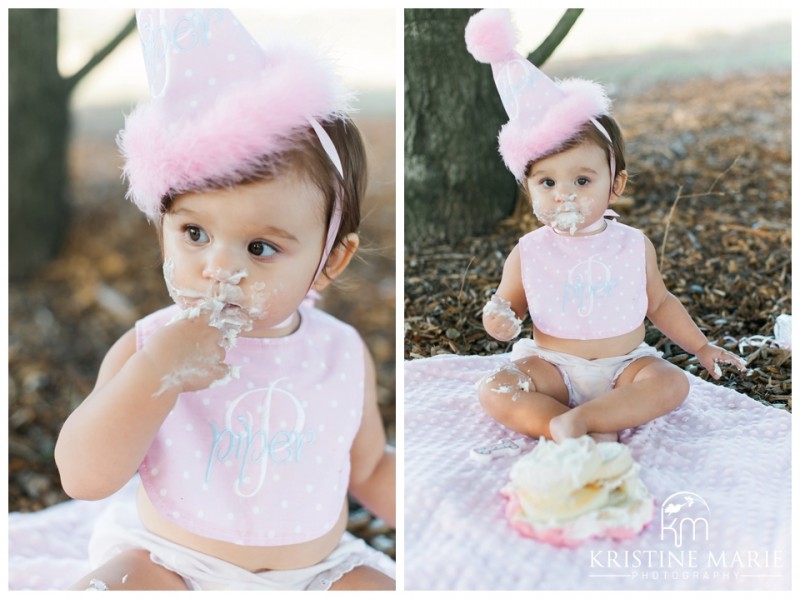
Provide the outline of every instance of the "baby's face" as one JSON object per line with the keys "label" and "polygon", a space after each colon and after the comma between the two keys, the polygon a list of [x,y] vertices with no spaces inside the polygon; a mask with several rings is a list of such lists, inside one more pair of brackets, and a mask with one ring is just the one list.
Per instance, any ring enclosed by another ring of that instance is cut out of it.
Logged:
{"label": "baby's face", "polygon": [[568,150],[551,156],[534,163],[527,181],[534,212],[542,223],[553,227],[560,232],[564,232],[574,235],[583,231],[593,231],[600,224],[610,199],[610,169],[604,150],[593,143],[585,143]]}
{"label": "baby's face", "polygon": [[320,261],[325,235],[323,195],[317,188],[300,177],[290,173],[276,178],[226,189],[184,194],[176,199],[163,219],[163,241],[166,281],[172,297],[184,309],[211,305],[229,320],[243,320],[247,325],[241,330],[249,336],[274,336],[283,332],[272,328],[292,315],[307,293]]}

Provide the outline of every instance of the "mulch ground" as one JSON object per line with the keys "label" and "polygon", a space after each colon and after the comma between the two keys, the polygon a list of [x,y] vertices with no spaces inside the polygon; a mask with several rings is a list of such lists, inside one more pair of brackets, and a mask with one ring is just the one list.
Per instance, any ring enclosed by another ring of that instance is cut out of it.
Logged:
{"label": "mulch ground", "polygon": [[[54,444],[64,419],[91,392],[100,362],[113,343],[140,318],[170,303],[161,272],[161,261],[155,231],[129,202],[123,200],[124,190],[119,181],[120,165],[112,131],[101,137],[82,137],[74,140],[69,154],[75,212],[66,245],[60,256],[28,282],[9,286],[9,511],[35,511],[66,500],[53,459]],[[335,287],[327,289],[320,306],[359,329],[376,362],[379,405],[390,442],[395,440],[395,333],[396,329],[395,240],[395,127],[393,119],[357,120],[370,154],[370,179],[362,216],[362,250]],[[395,556],[395,531],[352,503],[349,529],[386,553]]]}
{"label": "mulch ground", "polygon": [[[791,411],[791,352],[763,339],[773,336],[777,316],[791,311],[791,76],[789,72],[698,79],[661,84],[633,97],[616,96],[614,112],[626,136],[628,169],[631,176],[625,197],[614,207],[624,223],[642,229],[658,250],[662,273],[669,290],[680,299],[710,341],[740,353],[748,363],[748,373],[743,377],[727,367],[719,384],[738,390],[765,404]],[[492,233],[447,244],[405,243],[405,311],[404,336],[406,360],[443,354],[482,355],[508,352],[511,344],[497,342],[486,334],[481,324],[481,309],[497,287],[505,258],[521,236],[539,225],[521,199],[517,211]],[[710,378],[693,356],[688,355],[648,323],[646,341],[663,351],[668,360],[705,379]],[[531,335],[529,319],[522,335]]]}

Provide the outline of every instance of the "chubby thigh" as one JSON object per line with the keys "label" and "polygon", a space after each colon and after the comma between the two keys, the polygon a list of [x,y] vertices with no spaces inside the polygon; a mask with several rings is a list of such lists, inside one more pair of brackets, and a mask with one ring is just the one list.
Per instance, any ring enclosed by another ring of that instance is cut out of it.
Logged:
{"label": "chubby thigh", "polygon": [[679,406],[688,395],[690,386],[685,372],[677,366],[659,356],[645,356],[634,360],[622,370],[615,382],[615,388],[621,389],[633,384],[648,385],[652,390],[648,398],[651,403],[661,404],[661,409],[656,408],[659,416],[667,413]]}
{"label": "chubby thigh", "polygon": [[478,385],[478,393],[481,404],[488,414],[502,424],[516,431],[533,437],[544,436],[550,437],[549,423],[552,418],[569,410],[569,392],[559,368],[541,358],[533,356],[527,356],[503,366],[486,376]]}
{"label": "chubby thigh", "polygon": [[156,563],[151,560],[149,551],[142,549],[129,549],[123,551],[98,568],[77,581],[69,590],[91,590],[95,591],[106,590],[189,590],[182,576]]}

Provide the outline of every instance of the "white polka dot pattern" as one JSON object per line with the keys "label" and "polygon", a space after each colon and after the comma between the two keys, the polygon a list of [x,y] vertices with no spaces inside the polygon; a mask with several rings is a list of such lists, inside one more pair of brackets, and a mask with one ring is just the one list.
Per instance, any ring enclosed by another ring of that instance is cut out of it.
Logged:
{"label": "white polka dot pattern", "polygon": [[550,227],[542,227],[524,236],[519,243],[523,283],[532,320],[538,329],[556,337],[581,340],[609,338],[631,332],[643,322],[647,309],[645,253],[644,237],[638,230],[610,220],[607,229],[600,234],[574,237],[556,234]]}
{"label": "white polka dot pattern", "polygon": [[[240,367],[240,377],[222,386],[181,395],[159,431],[139,471],[150,498],[161,513],[196,534],[242,544],[278,545],[303,542],[326,534],[338,518],[347,488],[350,468],[349,451],[360,424],[364,398],[364,388],[354,383],[364,379],[363,342],[353,328],[318,310],[301,307],[301,327],[292,335],[263,343],[261,339],[239,337],[236,346],[227,352],[226,362]],[[154,314],[136,324],[139,346],[147,336],[171,319],[173,307]]]}

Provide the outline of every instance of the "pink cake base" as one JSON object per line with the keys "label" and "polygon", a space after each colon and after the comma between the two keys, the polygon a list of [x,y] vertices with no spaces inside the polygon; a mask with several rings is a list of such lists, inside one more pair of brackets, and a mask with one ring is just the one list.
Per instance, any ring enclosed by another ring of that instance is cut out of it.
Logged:
{"label": "pink cake base", "polygon": [[522,510],[518,497],[513,491],[504,490],[500,493],[508,500],[505,510],[505,514],[513,528],[523,536],[527,537],[556,546],[567,547],[576,547],[592,538],[607,538],[615,540],[623,540],[635,537],[646,527],[652,519],[654,511],[654,499],[649,504],[649,513],[645,522],[641,527],[611,526],[586,537],[578,537],[573,534],[573,527],[569,525],[561,527],[547,528],[537,528],[530,523],[516,518]]}

